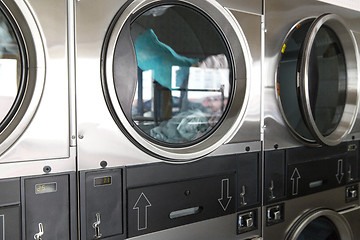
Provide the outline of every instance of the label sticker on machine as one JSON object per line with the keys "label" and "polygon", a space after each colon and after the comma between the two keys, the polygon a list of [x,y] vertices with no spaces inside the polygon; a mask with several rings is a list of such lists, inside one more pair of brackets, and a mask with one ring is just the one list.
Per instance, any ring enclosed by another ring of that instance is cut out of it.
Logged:
{"label": "label sticker on machine", "polygon": [[108,176],[104,177],[94,178],[94,186],[96,187],[110,185],[112,184],[112,178],[111,176]]}
{"label": "label sticker on machine", "polygon": [[56,182],[52,182],[50,183],[46,183],[36,184],[35,187],[35,192],[36,194],[40,194],[56,192],[57,190],[57,184]]}

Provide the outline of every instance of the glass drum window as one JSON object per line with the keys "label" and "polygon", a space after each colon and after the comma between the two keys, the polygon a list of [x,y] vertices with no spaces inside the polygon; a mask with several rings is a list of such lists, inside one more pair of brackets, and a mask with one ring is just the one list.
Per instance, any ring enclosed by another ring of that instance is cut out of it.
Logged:
{"label": "glass drum window", "polygon": [[326,26],[321,27],[316,36],[311,51],[309,62],[309,87],[308,85],[309,101],[316,125],[323,136],[327,136],[335,130],[339,123],[343,114],[346,101],[347,78],[345,57],[343,49],[339,39],[333,30]]}
{"label": "glass drum window", "polygon": [[18,31],[14,28],[14,24],[10,21],[0,8],[0,132],[2,132],[9,123],[15,114],[22,100],[25,86],[25,82],[23,74],[23,65],[22,51],[18,36],[19,36]]}
{"label": "glass drum window", "polygon": [[306,226],[297,239],[298,240],[306,240],[310,239],[315,240],[339,240],[341,239],[338,232],[337,228],[334,223],[329,220],[328,218],[324,217],[318,217]]}
{"label": "glass drum window", "polygon": [[308,141],[314,141],[314,139],[307,127],[306,122],[301,111],[301,101],[298,94],[297,69],[300,64],[301,59],[300,56],[303,45],[303,42],[310,26],[314,19],[310,19],[303,22],[295,27],[283,44],[281,58],[279,62],[277,76],[277,92],[281,105],[283,115],[287,123],[294,133],[299,136],[299,137]]}
{"label": "glass drum window", "polygon": [[207,136],[219,125],[226,112],[233,85],[231,65],[228,49],[223,37],[213,22],[203,14],[189,6],[177,5],[163,5],[153,7],[141,13],[130,23],[130,32],[135,51],[138,73],[136,87],[131,103],[131,120],[137,129],[156,142],[163,144],[190,144]]}

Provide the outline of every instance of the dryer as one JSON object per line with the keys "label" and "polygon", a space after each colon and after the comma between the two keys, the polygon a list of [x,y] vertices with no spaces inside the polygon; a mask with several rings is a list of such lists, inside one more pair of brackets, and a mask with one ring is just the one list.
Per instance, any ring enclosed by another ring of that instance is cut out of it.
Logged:
{"label": "dryer", "polygon": [[301,4],[270,0],[265,2],[266,10],[265,62],[264,67],[264,98],[265,150],[283,149],[304,146],[334,146],[343,141],[359,139],[359,40],[360,27],[358,23],[359,12],[317,1],[307,1]]}
{"label": "dryer", "polygon": [[51,165],[53,172],[75,170],[74,155],[70,153],[70,137],[69,96],[67,32],[67,1],[8,1],[1,1],[2,51],[1,56],[1,69],[2,79],[1,83],[0,144],[0,163],[1,169],[0,178],[36,174],[42,174],[44,166]]}
{"label": "dryer", "polygon": [[[90,0],[76,2],[76,65],[77,99],[78,163],[80,178],[81,239],[116,237],[120,239],[126,238],[163,239],[171,234],[173,239],[220,239],[241,239],[259,235],[260,208],[260,156],[261,36],[262,1],[243,1],[239,4],[232,1],[161,1],[147,0],[98,2]],[[188,230],[197,229],[190,237]],[[207,234],[199,228],[210,230]]]}
{"label": "dryer", "polygon": [[0,5],[0,43],[1,47],[0,72],[0,189],[0,239],[31,239],[35,238],[64,239],[76,239],[76,213],[70,209],[76,207],[75,174],[76,169],[74,145],[70,146],[70,112],[67,39],[68,35],[68,6],[67,1],[43,1],[1,0]]}
{"label": "dryer", "polygon": [[[264,239],[300,239],[300,234],[292,238],[286,235],[290,230],[293,223],[309,210],[323,207],[338,211],[347,207],[344,193],[339,199],[339,204],[332,206],[322,196],[327,196],[323,191],[345,191],[346,185],[355,184],[359,181],[358,143],[359,137],[359,52],[360,12],[329,4],[324,1],[305,1],[300,3],[277,0],[267,0],[265,4],[265,50],[264,73],[264,158],[263,214],[269,209],[269,214],[263,216]],[[355,234],[359,226],[346,226]],[[290,209],[293,203],[297,206],[297,210]],[[299,207],[301,202],[306,202],[307,206]],[[357,203],[355,199],[353,211],[356,211]],[[342,239],[349,239],[340,234]]]}

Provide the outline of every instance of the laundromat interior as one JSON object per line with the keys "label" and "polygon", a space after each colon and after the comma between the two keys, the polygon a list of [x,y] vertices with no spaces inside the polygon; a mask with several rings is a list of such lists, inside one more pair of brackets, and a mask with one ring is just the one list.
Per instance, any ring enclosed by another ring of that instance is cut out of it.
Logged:
{"label": "laundromat interior", "polygon": [[0,0],[0,240],[305,240],[360,240],[360,1],[343,0],[27,0]]}

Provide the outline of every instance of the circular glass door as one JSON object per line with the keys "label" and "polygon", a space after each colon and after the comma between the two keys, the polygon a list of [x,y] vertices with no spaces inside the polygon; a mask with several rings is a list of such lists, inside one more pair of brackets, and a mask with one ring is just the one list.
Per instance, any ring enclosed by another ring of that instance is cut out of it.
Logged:
{"label": "circular glass door", "polygon": [[[239,33],[221,11],[216,3],[202,2],[193,5],[181,1],[177,1],[170,4],[150,1],[134,1],[140,5],[128,6],[130,14],[126,16],[127,10],[121,12],[115,20],[114,26],[106,42],[106,48],[103,53],[105,59],[103,80],[104,90],[108,104],[113,110],[113,116],[118,125],[138,146],[154,152],[157,157],[174,158],[189,158],[188,154],[199,156],[213,150],[229,132],[238,120],[245,101],[246,83],[246,65],[243,50],[243,40],[239,40]],[[219,23],[224,24],[229,31],[225,35]],[[232,118],[226,117],[232,114]],[[241,66],[235,68],[237,64]],[[235,98],[237,102],[233,104]]]}
{"label": "circular glass door", "polygon": [[21,2],[16,2],[18,3],[7,6],[0,2],[0,155],[8,149],[23,133],[34,116],[42,95],[45,78],[45,57],[42,39],[38,27],[32,14],[25,3]]}
{"label": "circular glass door", "polygon": [[286,240],[306,240],[310,239],[315,240],[352,240],[353,236],[348,223],[346,219],[341,215],[334,211],[326,209],[318,210],[302,217],[298,223],[296,223],[290,231]]}
{"label": "circular glass door", "polygon": [[324,217],[319,217],[308,224],[300,234],[297,240],[305,240],[309,239],[318,240],[341,240],[339,233],[336,227],[328,218]]}
{"label": "circular glass door", "polygon": [[24,48],[20,38],[19,39],[20,34],[18,30],[14,25],[14,23],[9,21],[9,20],[3,11],[0,11],[0,132],[2,132],[9,123],[12,120],[18,109],[23,97],[26,85],[26,78],[24,69],[25,65],[23,54],[24,52]]}
{"label": "circular glass door", "polygon": [[352,37],[342,20],[332,14],[327,14],[314,19],[308,19],[296,25],[289,34],[283,46],[277,74],[277,92],[284,118],[294,135],[309,144],[316,145],[320,144],[333,146],[340,143],[352,126],[355,115],[358,96],[356,89],[350,89],[357,85],[356,66],[356,59]]}
{"label": "circular glass door", "polygon": [[122,91],[117,93],[119,98],[132,98],[130,122],[145,136],[163,145],[173,144],[179,145],[188,145],[200,140],[214,130],[218,125],[226,112],[233,85],[231,61],[229,55],[229,51],[224,40],[216,26],[200,12],[182,5],[163,5],[151,8],[140,15],[130,24],[130,32],[135,51],[138,70],[138,80],[134,96],[130,95],[128,91],[124,97]]}

